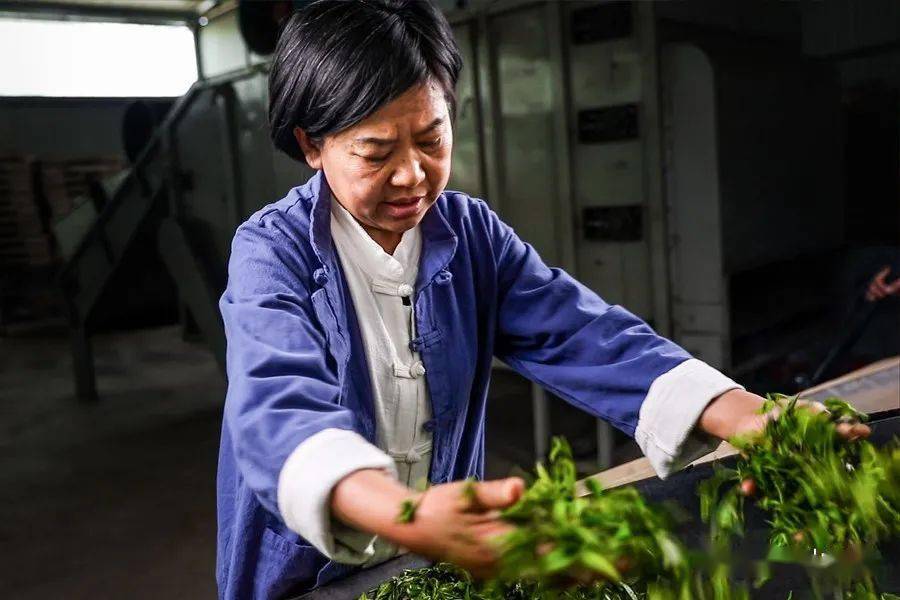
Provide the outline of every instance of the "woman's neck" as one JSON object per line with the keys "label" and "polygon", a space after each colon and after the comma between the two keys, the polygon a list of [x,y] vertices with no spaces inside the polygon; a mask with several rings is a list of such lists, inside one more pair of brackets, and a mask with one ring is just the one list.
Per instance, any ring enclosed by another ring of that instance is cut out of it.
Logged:
{"label": "woman's neck", "polygon": [[403,234],[370,227],[364,224],[360,223],[364,230],[387,254],[392,255],[401,241]]}
{"label": "woman's neck", "polygon": [[403,234],[375,228],[368,225],[358,218],[336,197],[333,198],[354,221],[361,226],[364,231],[388,254],[393,255],[403,236]]}

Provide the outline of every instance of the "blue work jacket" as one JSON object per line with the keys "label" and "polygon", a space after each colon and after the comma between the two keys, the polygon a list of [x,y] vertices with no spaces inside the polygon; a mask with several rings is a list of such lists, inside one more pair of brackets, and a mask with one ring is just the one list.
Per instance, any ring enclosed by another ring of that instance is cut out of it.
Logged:
{"label": "blue work jacket", "polygon": [[[277,506],[277,479],[287,457],[302,441],[327,428],[352,429],[374,444],[376,436],[370,377],[351,296],[330,236],[330,190],[321,171],[283,199],[260,210],[238,228],[233,241],[227,288],[220,302],[227,338],[227,391],[217,479],[218,528],[217,575],[220,599],[276,598],[310,589],[349,574],[355,568],[330,561],[285,525]],[[437,483],[483,476],[485,408],[493,356],[570,403],[633,436],[642,403],[653,380],[690,357],[683,349],[656,334],[647,324],[623,308],[609,304],[561,270],[547,267],[532,246],[522,241],[483,201],[446,190],[421,220],[422,254],[414,295],[417,338],[411,342],[425,366],[434,419],[425,424],[434,433],[430,481]]]}

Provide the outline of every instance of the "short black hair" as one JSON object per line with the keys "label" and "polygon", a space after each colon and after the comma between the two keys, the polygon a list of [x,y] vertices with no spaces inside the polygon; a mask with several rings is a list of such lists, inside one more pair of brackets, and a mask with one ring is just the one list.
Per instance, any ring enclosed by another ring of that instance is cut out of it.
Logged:
{"label": "short black hair", "polygon": [[293,14],[284,26],[276,47],[269,77],[269,116],[270,136],[275,146],[293,158],[302,161],[304,156],[293,134],[294,127],[301,127],[312,139],[317,140],[355,125],[414,86],[432,80],[442,87],[453,117],[456,106],[455,88],[462,65],[462,60],[450,26],[440,10],[428,0],[317,0]]}

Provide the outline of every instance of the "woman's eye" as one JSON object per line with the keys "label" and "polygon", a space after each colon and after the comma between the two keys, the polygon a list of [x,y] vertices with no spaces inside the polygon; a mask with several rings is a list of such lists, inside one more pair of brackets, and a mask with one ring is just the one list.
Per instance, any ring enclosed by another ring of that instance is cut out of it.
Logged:
{"label": "woman's eye", "polygon": [[426,147],[432,148],[437,147],[441,144],[442,140],[442,138],[436,138],[436,139],[424,142],[423,143],[422,145]]}
{"label": "woman's eye", "polygon": [[362,156],[365,160],[369,162],[374,164],[378,164],[382,163],[388,159],[388,154],[384,156]]}

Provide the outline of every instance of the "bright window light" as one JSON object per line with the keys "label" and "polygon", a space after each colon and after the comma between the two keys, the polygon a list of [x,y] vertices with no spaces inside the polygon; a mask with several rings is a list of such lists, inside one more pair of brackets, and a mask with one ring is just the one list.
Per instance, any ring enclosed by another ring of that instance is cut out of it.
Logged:
{"label": "bright window light", "polygon": [[193,35],[189,28],[183,26],[126,24],[122,23],[0,19],[0,92],[1,96],[112,97],[172,97],[182,95],[198,77]]}

